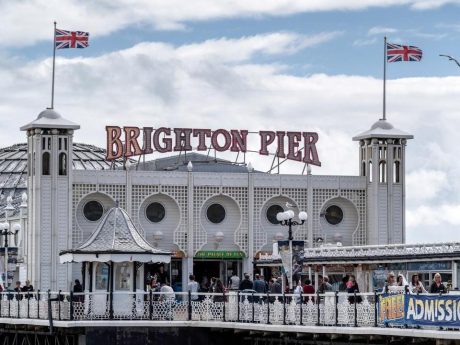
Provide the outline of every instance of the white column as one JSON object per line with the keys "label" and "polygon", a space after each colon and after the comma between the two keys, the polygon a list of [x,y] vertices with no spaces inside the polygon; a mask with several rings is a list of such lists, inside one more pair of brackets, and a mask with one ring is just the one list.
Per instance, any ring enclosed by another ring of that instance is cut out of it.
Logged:
{"label": "white column", "polygon": [[[252,171],[248,171],[248,184],[247,188],[248,206],[248,249],[246,267],[246,272],[253,278],[253,262],[255,254],[254,249],[254,231],[253,227],[254,221],[253,223],[254,215],[254,188],[253,175]],[[243,209],[242,212],[246,212]]]}
{"label": "white column", "polygon": [[[188,275],[193,273],[194,240],[194,223],[193,219],[194,215],[194,185],[193,172],[190,170],[188,173],[188,197],[187,212],[188,216],[187,237],[187,248],[186,259],[182,262],[187,264],[183,266],[183,280],[187,281]],[[185,291],[185,285],[183,285],[183,290]]]}

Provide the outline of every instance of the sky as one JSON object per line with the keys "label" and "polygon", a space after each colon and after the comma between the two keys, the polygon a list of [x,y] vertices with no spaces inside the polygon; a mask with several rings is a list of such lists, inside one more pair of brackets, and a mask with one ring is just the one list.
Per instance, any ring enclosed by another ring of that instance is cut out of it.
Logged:
{"label": "sky", "polygon": [[[74,140],[105,147],[105,125],[167,127],[216,128],[259,130],[288,130],[318,131],[320,138],[318,148],[322,167],[313,167],[313,175],[358,175],[358,145],[351,137],[366,130],[382,116],[383,38],[393,43],[415,45],[423,50],[422,62],[403,62],[387,64],[387,118],[394,126],[416,136],[407,145],[406,189],[407,197],[407,243],[457,241],[460,226],[460,164],[456,139],[460,128],[460,67],[438,54],[446,54],[460,58],[460,0],[228,0],[224,1],[206,0],[116,0],[82,1],[28,0],[14,1],[0,0],[0,113],[1,125],[0,148],[25,141],[25,134],[19,131],[19,127],[33,120],[39,112],[50,105],[51,73],[53,46],[53,21],[59,29],[90,32],[90,46],[85,49],[57,50],[55,109],[66,118],[80,124]],[[272,161],[253,155],[246,158],[255,168],[265,172]],[[303,164],[289,162],[281,167],[281,173],[302,173]]]}

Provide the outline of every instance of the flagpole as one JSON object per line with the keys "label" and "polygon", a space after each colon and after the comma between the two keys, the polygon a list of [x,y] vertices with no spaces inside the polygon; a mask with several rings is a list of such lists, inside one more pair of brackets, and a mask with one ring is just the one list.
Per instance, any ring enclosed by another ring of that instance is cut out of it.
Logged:
{"label": "flagpole", "polygon": [[51,109],[55,108],[54,107],[54,93],[55,75],[55,65],[56,47],[56,21],[54,21],[54,32],[53,51],[53,56],[52,75],[52,80],[51,99]]}
{"label": "flagpole", "polygon": [[384,59],[383,78],[383,120],[386,120],[386,76],[387,56],[387,38],[385,35],[384,40]]}

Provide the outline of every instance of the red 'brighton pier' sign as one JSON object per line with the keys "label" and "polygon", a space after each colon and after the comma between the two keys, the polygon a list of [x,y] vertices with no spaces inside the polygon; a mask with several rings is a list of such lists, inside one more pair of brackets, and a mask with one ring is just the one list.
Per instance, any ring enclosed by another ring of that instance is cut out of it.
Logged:
{"label": "red 'brighton pier' sign", "polygon": [[[218,129],[213,131],[209,129],[172,128],[161,127],[157,129],[150,127],[130,127],[106,126],[107,138],[107,160],[113,160],[119,158],[150,154],[154,152],[163,153],[177,151],[204,151],[211,149],[221,152],[225,151],[240,152],[249,152],[247,145],[247,139],[249,132],[245,130],[232,130]],[[316,145],[319,136],[316,132],[278,131],[259,131],[260,143],[258,153],[262,155],[269,155],[269,149],[272,145],[276,147],[274,152],[277,157],[297,161],[303,161],[304,163],[321,166],[318,156]],[[192,139],[197,144],[192,147]]]}

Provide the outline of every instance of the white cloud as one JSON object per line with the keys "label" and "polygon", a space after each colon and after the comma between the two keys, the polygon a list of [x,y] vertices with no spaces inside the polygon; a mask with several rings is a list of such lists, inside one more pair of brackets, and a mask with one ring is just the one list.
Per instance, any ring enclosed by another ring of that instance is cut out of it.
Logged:
{"label": "white cloud", "polygon": [[[441,170],[436,170],[416,169],[406,175],[407,197],[408,202],[417,205],[437,197],[443,189],[449,186],[447,174]],[[423,189],[419,187],[423,185]]]}
{"label": "white cloud", "polygon": [[368,31],[368,36],[381,35],[383,34],[394,33],[398,32],[398,30],[394,28],[378,26],[377,26],[370,28]]}
{"label": "white cloud", "polygon": [[356,46],[366,46],[375,44],[377,42],[377,38],[375,36],[374,38],[368,39],[358,39],[353,42],[353,45]]}
{"label": "white cloud", "polygon": [[30,45],[42,40],[50,40],[52,36],[52,23],[56,20],[63,29],[90,31],[91,35],[96,37],[105,36],[124,28],[137,25],[150,26],[154,29],[165,30],[184,30],[189,22],[203,21],[230,18],[255,18],[266,16],[285,16],[299,13],[312,12],[346,10],[350,11],[376,7],[385,7],[401,5],[405,5],[415,9],[429,9],[449,4],[458,4],[460,0],[334,0],[312,1],[284,0],[233,0],[225,1],[203,0],[186,1],[180,0],[135,0],[89,1],[85,2],[72,0],[25,0],[21,1],[0,1],[0,23],[2,23],[2,35],[0,35],[0,45],[7,46],[19,46]]}
{"label": "white cloud", "polygon": [[[381,80],[370,77],[319,74],[299,76],[289,74],[289,67],[278,64],[259,64],[255,62],[258,55],[275,56],[294,53],[299,45],[305,47],[332,39],[338,33],[304,36],[293,33],[277,33],[230,39],[219,39],[179,46],[161,43],[141,43],[131,48],[90,58],[81,57],[70,59],[60,57],[57,61],[56,90],[56,108],[63,116],[82,125],[82,129],[76,132],[76,141],[105,146],[104,126],[108,124],[144,126],[143,125],[176,127],[181,126],[216,128],[300,130],[317,130],[321,136],[318,146],[322,167],[313,169],[314,174],[340,174],[355,175],[358,171],[358,144],[351,141],[351,136],[368,129],[381,113]],[[388,118],[394,125],[415,135],[407,146],[408,238],[433,242],[442,236],[455,240],[454,234],[446,231],[456,225],[460,191],[457,133],[460,126],[460,119],[457,101],[460,97],[460,77],[429,77],[388,80]],[[0,117],[3,121],[0,147],[25,141],[25,134],[19,132],[18,128],[34,119],[39,112],[49,104],[51,60],[30,61],[26,64],[0,56]],[[439,224],[439,211],[453,220],[438,231],[424,231],[422,237],[416,235],[424,224]],[[269,170],[271,158],[264,159],[255,154],[248,156],[257,170]],[[282,166],[281,173],[301,173],[303,165],[290,162]],[[235,159],[235,155],[228,154],[227,158]]]}

